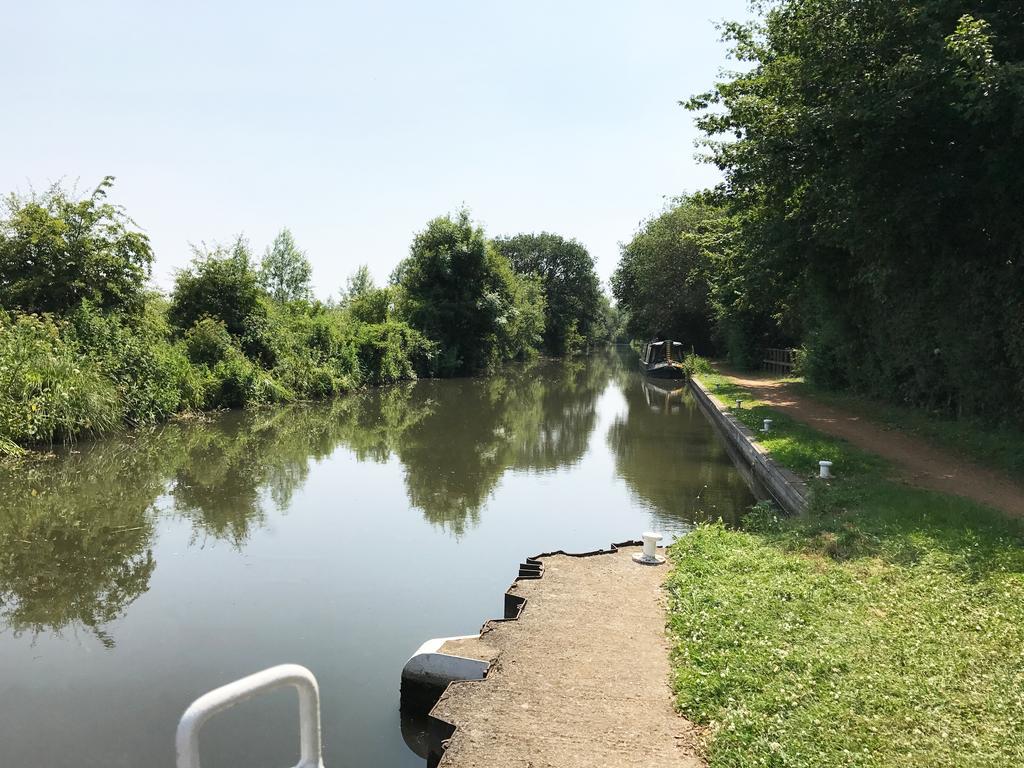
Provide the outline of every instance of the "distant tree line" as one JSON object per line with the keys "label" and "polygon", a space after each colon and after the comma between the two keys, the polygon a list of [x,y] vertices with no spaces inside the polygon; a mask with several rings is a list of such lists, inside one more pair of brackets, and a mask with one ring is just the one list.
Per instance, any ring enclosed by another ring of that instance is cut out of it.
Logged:
{"label": "distant tree line", "polygon": [[148,238],[121,208],[107,201],[113,180],[107,177],[88,197],[76,198],[57,185],[41,194],[8,197],[0,221],[0,454],[17,452],[20,444],[45,443],[160,421],[182,411],[258,405],[329,397],[368,384],[382,384],[422,376],[470,375],[485,372],[506,361],[527,359],[539,353],[570,354],[621,334],[619,315],[600,292],[592,258],[579,243],[548,233],[490,240],[465,210],[429,221],[386,286],[377,287],[364,266],[350,278],[339,302],[313,299],[310,262],[288,229],[283,229],[258,261],[241,235],[228,245],[194,246],[192,263],[178,274],[168,297],[147,287],[154,255]]}
{"label": "distant tree line", "polygon": [[1024,422],[1024,156],[1024,6],[1015,0],[785,0],[767,5],[756,22],[723,26],[743,69],[687,102],[707,138],[708,159],[721,169],[726,181],[714,190],[680,199],[645,224],[624,250],[612,287],[621,306],[630,311],[632,335],[663,332],[726,356],[741,366],[757,365],[766,346],[799,345],[805,374],[823,387],[843,387],[948,414]]}

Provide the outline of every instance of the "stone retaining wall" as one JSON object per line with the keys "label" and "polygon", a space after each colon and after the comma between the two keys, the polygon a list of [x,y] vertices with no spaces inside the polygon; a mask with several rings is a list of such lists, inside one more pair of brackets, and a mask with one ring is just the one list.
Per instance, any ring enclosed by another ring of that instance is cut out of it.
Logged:
{"label": "stone retaining wall", "polygon": [[776,462],[756,440],[756,434],[734,417],[716,397],[710,394],[697,377],[689,377],[689,388],[699,406],[725,440],[731,456],[755,494],[761,497],[768,496],[789,514],[799,514],[805,511],[807,506],[808,490],[806,483],[796,475]]}

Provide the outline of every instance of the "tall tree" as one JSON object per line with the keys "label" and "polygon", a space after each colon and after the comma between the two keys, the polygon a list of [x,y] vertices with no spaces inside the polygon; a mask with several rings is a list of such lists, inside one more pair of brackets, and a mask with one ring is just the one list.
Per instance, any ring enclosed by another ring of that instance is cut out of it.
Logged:
{"label": "tall tree", "polygon": [[375,289],[375,284],[371,274],[367,265],[363,264],[358,267],[356,271],[347,278],[345,287],[342,289],[341,294],[342,303],[346,303],[366,294]]}
{"label": "tall tree", "polygon": [[619,305],[614,303],[608,295],[602,292],[600,299],[599,317],[596,323],[596,328],[592,333],[592,337],[596,342],[616,344],[629,342],[630,336],[627,329],[629,317],[625,309]]}
{"label": "tall tree", "polygon": [[541,277],[547,309],[545,315],[544,347],[550,354],[562,354],[573,351],[592,334],[594,324],[600,313],[600,281],[595,271],[593,258],[580,242],[551,233],[543,232],[539,234],[520,234],[495,240],[495,246],[509,261],[513,269],[521,275],[537,274]]}
{"label": "tall tree", "polygon": [[279,302],[307,300],[311,297],[311,265],[304,252],[297,248],[292,233],[284,227],[275,238],[271,246],[267,248],[260,265],[259,278],[262,286],[271,297]]}
{"label": "tall tree", "polygon": [[5,214],[0,220],[0,307],[31,312],[69,313],[86,300],[101,308],[134,312],[142,309],[144,285],[149,276],[153,257],[149,239],[120,208],[105,200],[115,178],[107,176],[88,197],[76,200],[57,184],[43,194],[22,197],[12,194],[5,201]]}
{"label": "tall tree", "polygon": [[711,352],[712,312],[708,281],[711,256],[707,246],[707,234],[721,219],[721,211],[697,198],[681,198],[661,214],[646,221],[630,242],[622,247],[620,261],[611,281],[616,301],[629,315],[628,329],[634,338],[646,339],[659,335],[681,341],[703,353]]}
{"label": "tall tree", "polygon": [[438,362],[438,372],[445,374],[477,372],[505,359],[528,354],[543,332],[544,299],[536,282],[518,277],[503,256],[489,242],[481,228],[473,224],[466,209],[454,216],[435,217],[415,238],[408,258],[396,268],[394,278],[399,284],[403,311],[412,326],[440,344],[442,357]]}
{"label": "tall tree", "polygon": [[948,412],[1024,416],[1024,219],[1019,215],[1024,183],[1024,13],[1019,0],[786,0],[772,4],[757,23],[724,28],[745,68],[689,102],[711,142],[711,158],[725,173],[724,189],[740,222],[742,269],[758,271],[777,288],[804,329],[809,374],[824,384],[853,386],[875,394]]}
{"label": "tall tree", "polygon": [[341,293],[341,304],[353,319],[366,323],[386,323],[395,299],[395,289],[392,285],[381,288],[376,287],[367,265],[360,265],[354,273],[347,278],[345,287]]}

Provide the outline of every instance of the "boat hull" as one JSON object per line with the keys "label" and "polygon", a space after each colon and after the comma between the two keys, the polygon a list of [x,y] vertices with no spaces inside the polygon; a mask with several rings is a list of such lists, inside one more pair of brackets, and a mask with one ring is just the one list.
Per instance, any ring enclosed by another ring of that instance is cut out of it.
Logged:
{"label": "boat hull", "polygon": [[681,364],[670,362],[663,362],[649,365],[645,364],[641,365],[644,375],[654,379],[673,379],[677,380],[686,378],[685,371]]}

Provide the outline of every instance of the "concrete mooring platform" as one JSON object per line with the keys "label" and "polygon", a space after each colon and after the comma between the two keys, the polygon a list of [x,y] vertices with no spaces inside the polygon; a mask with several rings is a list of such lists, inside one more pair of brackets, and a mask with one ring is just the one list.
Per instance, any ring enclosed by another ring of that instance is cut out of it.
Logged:
{"label": "concrete mooring platform", "polygon": [[631,559],[640,546],[621,546],[608,551],[579,556],[554,553],[529,560],[506,596],[506,619],[486,622],[481,633],[482,653],[472,653],[472,639],[459,638],[459,655],[492,660],[483,681],[451,683],[430,713],[435,738],[428,765],[449,768],[557,768],[653,766],[701,767],[696,727],[674,712],[669,684],[669,663],[663,583],[668,568],[641,565]]}

